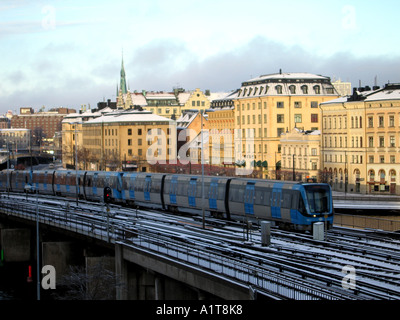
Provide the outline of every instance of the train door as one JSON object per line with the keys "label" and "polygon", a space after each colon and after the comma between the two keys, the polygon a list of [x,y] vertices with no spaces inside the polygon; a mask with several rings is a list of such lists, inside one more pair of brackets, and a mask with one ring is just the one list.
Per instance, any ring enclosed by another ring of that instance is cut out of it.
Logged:
{"label": "train door", "polygon": [[246,188],[244,196],[245,214],[255,215],[254,214],[254,204],[255,186],[255,182],[247,182]]}
{"label": "train door", "polygon": [[123,173],[119,172],[117,174],[117,195],[118,199],[122,199],[125,200],[125,195],[123,191],[123,183],[122,179]]}
{"label": "train door", "polygon": [[188,193],[188,201],[190,206],[195,207],[196,205],[196,199],[195,201],[196,194],[197,182],[197,178],[191,178],[190,181]]}
{"label": "train door", "polygon": [[46,171],[44,173],[43,184],[43,188],[46,192],[47,190],[47,178],[48,172]]}
{"label": "train door", "polygon": [[278,183],[274,185],[272,190],[271,207],[271,214],[272,218],[276,218],[281,219],[281,204],[282,188],[283,184],[279,183]]}
{"label": "train door", "polygon": [[150,201],[151,182],[151,175],[147,175],[145,179],[144,193],[144,197],[146,201]]}
{"label": "train door", "polygon": [[209,208],[212,209],[217,209],[218,190],[218,178],[212,178],[209,191]]}
{"label": "train door", "polygon": [[129,186],[129,198],[131,199],[135,199],[135,187],[136,179],[137,175],[136,174],[132,174],[130,177]]}
{"label": "train door", "polygon": [[170,199],[170,204],[177,204],[176,197],[178,182],[178,177],[176,176],[172,176],[170,184],[170,193],[169,191]]}
{"label": "train door", "polygon": [[93,176],[93,196],[97,196],[97,192],[98,178],[98,172],[95,172]]}

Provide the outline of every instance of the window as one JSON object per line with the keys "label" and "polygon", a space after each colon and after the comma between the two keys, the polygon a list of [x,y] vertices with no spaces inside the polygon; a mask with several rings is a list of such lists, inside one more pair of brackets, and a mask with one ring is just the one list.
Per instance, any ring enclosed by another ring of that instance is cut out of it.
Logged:
{"label": "window", "polygon": [[308,86],[307,85],[303,85],[302,87],[301,85],[301,91],[302,89],[303,94],[308,94]]}
{"label": "window", "polygon": [[318,114],[311,114],[311,122],[314,123],[318,123]]}
{"label": "window", "polygon": [[369,137],[368,144],[369,147],[374,147],[374,138],[373,137]]}
{"label": "window", "polygon": [[390,127],[394,127],[395,126],[394,121],[394,116],[390,115],[392,116],[389,116],[389,125]]}
{"label": "window", "polygon": [[292,94],[296,94],[296,87],[294,85],[290,85],[289,88],[290,93]]}
{"label": "window", "polygon": [[275,88],[278,94],[282,94],[282,86],[281,85],[277,85]]}
{"label": "window", "polygon": [[374,156],[369,156],[369,163],[374,163]]}
{"label": "window", "polygon": [[313,87],[315,94],[320,94],[320,87],[321,86],[317,85]]}
{"label": "window", "polygon": [[277,117],[277,123],[284,123],[284,114],[278,114]]}
{"label": "window", "polygon": [[297,123],[301,123],[302,121],[302,115],[300,114],[295,114],[294,117],[294,122]]}
{"label": "window", "polygon": [[395,147],[395,136],[390,136],[390,147]]}
{"label": "window", "polygon": [[311,101],[311,108],[318,108],[318,102],[316,101]]}
{"label": "window", "polygon": [[128,129],[128,135],[132,135],[132,129]]}
{"label": "window", "polygon": [[384,117],[383,116],[379,116],[379,127],[384,127]]}
{"label": "window", "polygon": [[384,156],[380,156],[380,163],[385,163],[385,157]]}
{"label": "window", "polygon": [[284,102],[280,101],[278,101],[277,104],[277,108],[284,108]]}
{"label": "window", "polygon": [[372,117],[368,117],[368,126],[369,128],[373,128],[373,117],[371,116]]}
{"label": "window", "polygon": [[138,145],[141,146],[142,144],[142,139],[138,139]]}
{"label": "window", "polygon": [[390,163],[393,164],[395,163],[395,157],[396,156],[392,155],[390,157]]}
{"label": "window", "polygon": [[131,146],[132,144],[132,139],[128,139],[128,146]]}
{"label": "window", "polygon": [[295,101],[294,103],[294,107],[297,108],[301,108],[302,106],[301,101]]}
{"label": "window", "polygon": [[384,147],[385,145],[384,137],[379,137],[379,147]]}

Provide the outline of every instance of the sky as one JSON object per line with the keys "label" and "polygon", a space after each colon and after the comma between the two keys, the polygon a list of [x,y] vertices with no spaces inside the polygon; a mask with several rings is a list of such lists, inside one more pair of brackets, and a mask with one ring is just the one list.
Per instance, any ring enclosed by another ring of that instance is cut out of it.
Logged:
{"label": "sky", "polygon": [[308,72],[352,82],[352,86],[374,86],[375,77],[380,87],[389,82],[400,82],[400,46],[398,32],[400,28],[400,2],[396,0],[364,1],[264,0],[148,0],[144,1],[66,0],[0,0],[0,115],[10,110],[18,113],[21,107],[41,108],[68,107],[78,109],[83,103],[95,108],[100,100],[116,100],[116,89],[120,76],[121,60],[123,56],[129,90],[169,91],[178,86],[190,91],[198,88],[215,92],[229,92],[240,87],[242,82],[261,75],[280,72]]}

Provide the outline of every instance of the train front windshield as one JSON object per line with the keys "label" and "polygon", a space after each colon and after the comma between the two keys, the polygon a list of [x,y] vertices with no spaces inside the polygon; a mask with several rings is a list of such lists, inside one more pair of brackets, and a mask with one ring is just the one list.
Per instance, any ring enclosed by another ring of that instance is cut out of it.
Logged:
{"label": "train front windshield", "polygon": [[329,213],[331,210],[331,192],[329,186],[325,185],[307,185],[309,186],[304,186],[305,188],[308,203],[310,212],[310,214],[314,214]]}

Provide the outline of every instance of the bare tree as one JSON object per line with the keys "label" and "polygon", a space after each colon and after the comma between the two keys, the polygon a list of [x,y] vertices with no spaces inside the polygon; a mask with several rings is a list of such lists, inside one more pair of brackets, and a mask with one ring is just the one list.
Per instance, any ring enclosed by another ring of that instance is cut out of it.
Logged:
{"label": "bare tree", "polygon": [[54,295],[56,299],[63,300],[115,300],[116,289],[123,287],[123,283],[119,279],[115,272],[106,266],[106,264],[103,258],[98,263],[86,268],[78,266],[70,266],[70,272],[62,277],[60,281],[57,282],[57,287],[62,287],[64,290],[60,293]]}

